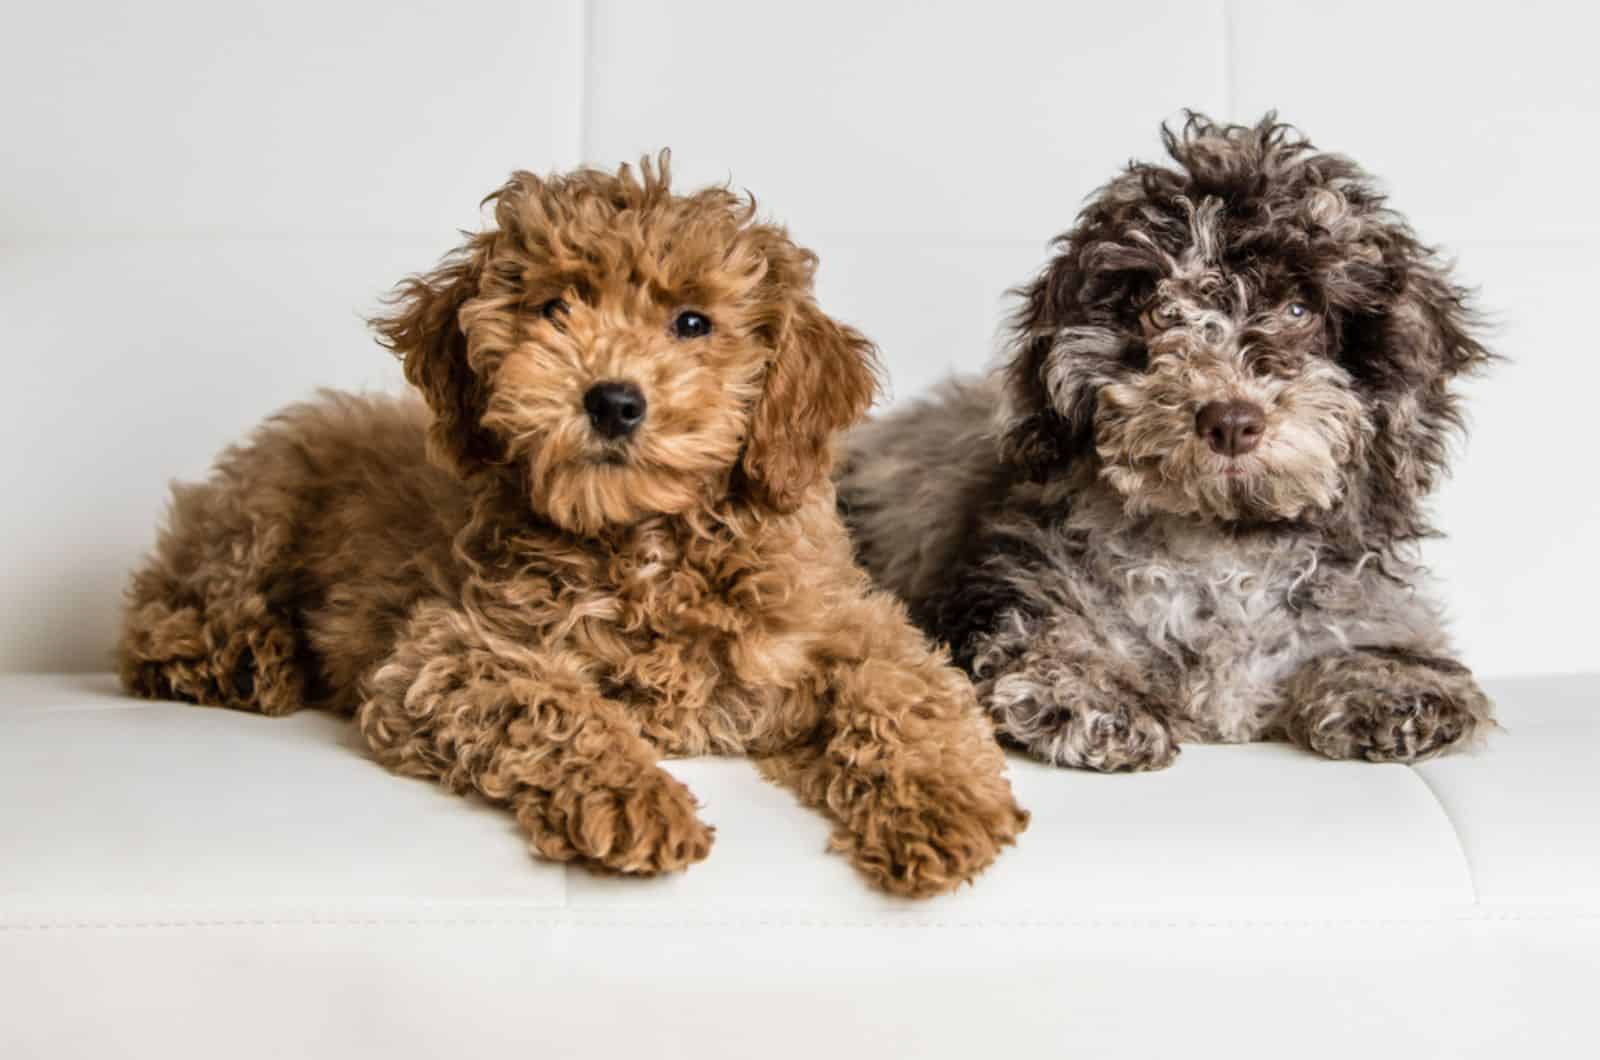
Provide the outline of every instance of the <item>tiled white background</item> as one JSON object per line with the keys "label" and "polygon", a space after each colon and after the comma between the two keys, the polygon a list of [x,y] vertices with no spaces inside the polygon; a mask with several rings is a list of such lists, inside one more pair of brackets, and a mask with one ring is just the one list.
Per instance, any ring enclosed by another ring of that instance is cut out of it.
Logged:
{"label": "tiled white background", "polygon": [[1600,279],[1600,216],[1590,204],[1600,145],[1600,79],[1590,53],[1600,18],[1572,3],[1283,3],[1237,0],[1128,6],[990,0],[987,4],[674,2],[243,2],[59,2],[12,16],[0,41],[0,403],[0,670],[104,668],[124,574],[150,541],[169,478],[200,476],[214,451],[273,408],[321,386],[396,388],[399,374],[360,325],[390,282],[427,266],[479,217],[474,204],[511,169],[615,163],[670,144],[683,181],[734,180],[820,252],[823,301],[881,342],[899,401],[991,358],[1009,287],[1027,278],[1087,195],[1129,157],[1155,154],[1157,125],[1186,106],[1245,121],[1274,106],[1324,146],[1351,153],[1384,178],[1426,238],[1447,246],[1498,322],[1498,346],[1511,360],[1473,390],[1474,434],[1436,508],[1452,537],[1431,547],[1468,661],[1486,674],[1594,668],[1592,612],[1600,595],[1600,502],[1591,465],[1600,362],[1590,319]]}

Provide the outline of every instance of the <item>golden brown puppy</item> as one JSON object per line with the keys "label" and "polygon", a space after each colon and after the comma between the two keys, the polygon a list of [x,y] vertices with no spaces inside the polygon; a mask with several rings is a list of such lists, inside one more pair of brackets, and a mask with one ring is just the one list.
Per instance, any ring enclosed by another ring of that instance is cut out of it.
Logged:
{"label": "golden brown puppy", "polygon": [[859,333],[824,316],[811,296],[815,257],[723,187],[673,195],[664,153],[658,165],[544,178],[520,171],[492,196],[496,225],[399,290],[392,312],[374,323],[427,403],[332,394],[287,410],[221,457],[209,482],[180,488],[152,560],[134,576],[120,654],[122,680],[133,693],[281,714],[309,704],[355,715],[371,748],[390,769],[472,791],[512,809],[539,854],[638,875],[678,869],[707,855],[713,838],[690,793],[658,765],[658,757],[743,752],[837,823],[835,845],[884,890],[914,896],[947,891],[982,870],[1026,825],[1003,775],[1003,760],[967,682],[854,567],[829,480],[830,434],[862,416],[874,393],[874,349]]}

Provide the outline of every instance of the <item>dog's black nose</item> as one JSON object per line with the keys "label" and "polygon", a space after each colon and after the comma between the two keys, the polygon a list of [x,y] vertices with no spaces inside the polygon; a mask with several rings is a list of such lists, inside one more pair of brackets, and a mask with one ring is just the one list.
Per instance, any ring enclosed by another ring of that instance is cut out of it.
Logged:
{"label": "dog's black nose", "polygon": [[583,401],[584,407],[595,430],[609,438],[620,438],[632,433],[644,419],[647,405],[644,395],[637,385],[630,382],[607,381],[595,384],[586,391]]}
{"label": "dog's black nose", "polygon": [[1260,443],[1265,423],[1265,412],[1259,405],[1243,400],[1211,402],[1202,407],[1196,417],[1196,429],[1214,451],[1230,457],[1243,455],[1253,450]]}

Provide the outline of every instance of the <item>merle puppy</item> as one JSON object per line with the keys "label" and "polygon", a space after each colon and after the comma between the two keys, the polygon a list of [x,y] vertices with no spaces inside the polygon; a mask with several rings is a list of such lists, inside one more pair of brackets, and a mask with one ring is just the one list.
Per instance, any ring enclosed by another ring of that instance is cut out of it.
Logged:
{"label": "merle puppy", "polygon": [[1438,607],[1420,590],[1413,545],[1432,533],[1421,504],[1445,469],[1449,439],[1462,424],[1452,382],[1489,362],[1466,293],[1350,159],[1322,152],[1272,115],[1251,128],[1191,115],[1180,130],[1162,129],[1174,165],[1133,164],[1096,194],[1043,272],[1025,289],[1004,368],[992,382],[954,382],[930,399],[855,430],[840,477],[841,499],[863,565],[906,600],[925,629],[949,642],[1007,737],[1050,763],[1107,771],[1166,767],[1186,740],[1288,739],[1331,757],[1408,762],[1436,754],[1491,724],[1491,707],[1468,670],[1451,656]]}

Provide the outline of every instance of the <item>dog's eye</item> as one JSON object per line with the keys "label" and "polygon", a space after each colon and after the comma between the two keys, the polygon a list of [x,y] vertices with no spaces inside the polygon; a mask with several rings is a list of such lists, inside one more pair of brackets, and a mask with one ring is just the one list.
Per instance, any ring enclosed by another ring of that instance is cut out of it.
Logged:
{"label": "dog's eye", "polygon": [[704,314],[691,310],[687,310],[678,314],[672,325],[672,332],[679,339],[691,339],[707,336],[712,330],[712,323]]}
{"label": "dog's eye", "polygon": [[1289,302],[1285,309],[1286,314],[1291,318],[1298,321],[1303,320],[1310,315],[1310,309],[1304,302],[1298,301]]}
{"label": "dog's eye", "polygon": [[540,314],[547,320],[556,322],[565,317],[569,311],[568,305],[562,298],[553,298],[542,304],[539,308]]}

